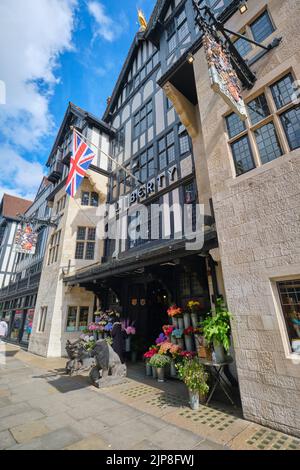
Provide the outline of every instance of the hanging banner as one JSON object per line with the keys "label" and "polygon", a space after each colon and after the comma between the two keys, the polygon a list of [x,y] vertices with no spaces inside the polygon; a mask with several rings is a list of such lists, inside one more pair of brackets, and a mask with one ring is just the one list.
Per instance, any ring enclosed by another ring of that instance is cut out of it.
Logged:
{"label": "hanging banner", "polygon": [[38,235],[37,233],[33,231],[32,227],[28,224],[24,226],[20,224],[17,229],[14,244],[14,251],[20,253],[31,254],[31,255],[35,254]]}
{"label": "hanging banner", "polygon": [[217,93],[220,94],[225,101],[231,108],[243,120],[247,119],[246,107],[243,99],[241,95],[241,90],[238,77],[231,63],[229,54],[224,45],[216,39],[209,32],[205,32],[203,39],[204,48],[207,60],[212,89]]}

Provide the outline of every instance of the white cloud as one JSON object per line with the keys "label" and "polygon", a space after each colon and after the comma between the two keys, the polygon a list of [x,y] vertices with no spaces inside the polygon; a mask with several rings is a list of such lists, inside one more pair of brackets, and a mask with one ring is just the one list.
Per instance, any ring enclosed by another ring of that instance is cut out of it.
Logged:
{"label": "white cloud", "polygon": [[4,192],[26,198],[27,199],[33,199],[35,195],[36,191],[40,184],[43,176],[43,166],[37,162],[30,162],[22,157],[8,146],[2,146],[0,153],[0,201]]}
{"label": "white cloud", "polygon": [[112,42],[118,38],[126,28],[126,20],[119,18],[118,20],[114,20],[106,14],[104,5],[96,0],[92,0],[88,2],[88,10],[91,15],[94,19],[96,23],[94,38],[98,36],[109,42]]}
{"label": "white cloud", "polygon": [[6,83],[6,105],[0,107],[0,122],[2,133],[13,143],[29,149],[39,144],[40,139],[52,130],[53,122],[48,108],[50,96],[57,81],[55,70],[58,64],[59,55],[65,51],[72,49],[72,34],[74,26],[74,11],[78,0],[1,0],[0,5],[0,79]]}
{"label": "white cloud", "polygon": [[23,159],[24,152],[39,151],[44,137],[53,131],[53,118],[49,110],[49,105],[55,86],[58,82],[57,71],[60,56],[63,52],[73,50],[72,35],[74,28],[77,0],[0,0],[0,81],[5,82],[6,94],[6,104],[0,104],[0,135],[4,143],[0,148],[0,191],[6,190],[14,194],[23,195],[33,194],[39,185],[42,174],[42,165]]}

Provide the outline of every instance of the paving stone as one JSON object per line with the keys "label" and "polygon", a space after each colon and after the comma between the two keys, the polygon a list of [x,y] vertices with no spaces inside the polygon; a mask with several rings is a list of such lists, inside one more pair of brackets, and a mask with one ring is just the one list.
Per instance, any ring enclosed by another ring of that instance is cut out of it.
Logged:
{"label": "paving stone", "polygon": [[204,450],[230,450],[229,447],[228,447],[224,445],[218,444],[210,440],[204,440],[195,447],[194,446],[193,451]]}
{"label": "paving stone", "polygon": [[105,409],[98,414],[95,418],[101,422],[109,426],[114,426],[130,420],[135,417],[136,419],[140,420],[140,418],[143,414],[142,412],[133,408],[127,408],[121,405],[117,407],[109,410]]}
{"label": "paving stone", "polygon": [[0,423],[0,431],[6,430],[22,424],[26,422],[37,420],[43,418],[44,416],[42,413],[36,410],[29,410],[29,411],[22,413],[5,417],[5,419],[2,419]]}
{"label": "paving stone", "polygon": [[120,425],[117,425],[109,429],[109,433],[107,430],[99,434],[107,440],[114,450],[126,450],[137,444],[143,440],[147,439],[153,441],[152,437],[160,430],[159,423],[156,427],[152,424],[146,424],[137,420],[133,419],[124,423]]}
{"label": "paving stone", "polygon": [[86,437],[90,435],[91,434],[99,434],[99,435],[105,432],[106,430],[109,434],[110,427],[106,425],[95,419],[91,417],[89,417],[84,419],[77,421],[71,426],[70,427],[75,430],[83,436],[81,437]]}
{"label": "paving stone", "polygon": [[88,437],[69,446],[64,448],[64,450],[110,450],[108,443],[99,436],[97,435],[92,435]]}
{"label": "paving stone", "polygon": [[39,438],[43,447],[44,448],[50,450],[57,450],[62,449],[75,443],[81,440],[82,436],[77,432],[69,427],[65,427],[47,434]]}
{"label": "paving stone", "polygon": [[1,399],[0,397],[0,409],[4,407],[10,406],[12,403],[10,399],[11,398],[6,397],[2,397]]}
{"label": "paving stone", "polygon": [[130,446],[130,450],[162,450],[162,448],[156,445],[152,442],[149,440],[145,439],[131,447]]}
{"label": "paving stone", "polygon": [[156,433],[151,436],[151,441],[165,450],[172,450],[176,449],[181,450],[191,449],[198,445],[201,441],[200,437],[190,432],[183,429],[172,426],[167,426],[162,429]]}
{"label": "paving stone", "polygon": [[1,432],[0,433],[0,450],[3,450],[8,448],[16,444],[16,443],[12,435],[9,431],[3,431]]}
{"label": "paving stone", "polygon": [[52,431],[62,428],[74,425],[76,424],[76,420],[75,420],[70,416],[66,413],[59,413],[45,418],[43,421],[46,426]]}
{"label": "paving stone", "polygon": [[26,403],[20,403],[18,404],[12,404],[5,407],[1,407],[0,410],[0,418],[8,417],[9,416],[13,416],[27,411],[31,409],[30,405]]}
{"label": "paving stone", "polygon": [[37,437],[39,437],[50,432],[50,430],[43,422],[43,420],[39,420],[34,422],[24,424],[10,429],[10,431],[14,438],[16,442],[21,443],[25,443],[30,441]]}

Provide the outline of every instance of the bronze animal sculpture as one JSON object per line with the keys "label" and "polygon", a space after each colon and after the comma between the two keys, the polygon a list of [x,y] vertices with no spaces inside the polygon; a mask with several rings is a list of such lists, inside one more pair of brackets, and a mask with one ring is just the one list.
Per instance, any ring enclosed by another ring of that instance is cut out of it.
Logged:
{"label": "bronze animal sculpture", "polygon": [[90,378],[92,382],[96,387],[107,386],[115,384],[123,383],[125,379],[127,372],[126,365],[121,363],[119,356],[105,340],[99,340],[91,352],[91,357],[95,359],[95,363],[94,367],[90,370]]}
{"label": "bronze animal sculpture", "polygon": [[84,371],[88,371],[94,365],[94,361],[84,347],[82,340],[78,339],[79,340],[72,341],[68,340],[66,344],[66,351],[68,355],[69,359],[66,365],[66,373],[69,375],[77,375]]}

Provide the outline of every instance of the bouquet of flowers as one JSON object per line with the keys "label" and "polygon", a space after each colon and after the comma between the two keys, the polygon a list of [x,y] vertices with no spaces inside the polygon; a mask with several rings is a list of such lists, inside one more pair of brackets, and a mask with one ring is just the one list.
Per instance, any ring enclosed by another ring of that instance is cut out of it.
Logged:
{"label": "bouquet of flowers", "polygon": [[155,341],[156,344],[159,345],[163,343],[168,340],[167,336],[165,336],[162,332],[157,339]]}
{"label": "bouquet of flowers", "polygon": [[161,342],[160,347],[158,353],[164,355],[170,354],[170,350],[172,346],[172,343],[168,341],[166,341],[162,343]]}
{"label": "bouquet of flowers", "polygon": [[100,331],[102,329],[100,324],[99,323],[91,322],[88,326],[88,331],[92,332],[93,331]]}
{"label": "bouquet of flowers", "polygon": [[127,327],[126,326],[125,330],[128,336],[131,335],[135,335],[136,333],[136,328],[133,326],[131,325]]}
{"label": "bouquet of flowers", "polygon": [[113,328],[113,324],[111,322],[107,323],[104,327],[104,331],[107,332],[111,332],[112,328]]}
{"label": "bouquet of flowers", "polygon": [[174,359],[178,357],[181,351],[181,348],[177,345],[172,343],[171,348],[170,346],[169,352],[171,355],[173,359]]}
{"label": "bouquet of flowers", "polygon": [[158,353],[159,348],[158,347],[153,345],[149,349],[146,353],[144,353],[143,357],[146,359],[151,359],[154,355]]}
{"label": "bouquet of flowers", "polygon": [[182,315],[182,309],[179,307],[175,305],[172,305],[167,311],[168,316],[171,317],[177,317]]}
{"label": "bouquet of flowers", "polygon": [[187,303],[187,307],[192,313],[196,313],[200,310],[201,306],[200,302],[199,301],[191,300]]}
{"label": "bouquet of flowers", "polygon": [[196,352],[185,351],[181,351],[179,355],[181,358],[186,359],[184,358],[188,359],[192,359],[196,356]]}
{"label": "bouquet of flowers", "polygon": [[183,335],[183,330],[181,329],[174,329],[172,333],[173,334],[171,335],[177,339],[181,339]]}
{"label": "bouquet of flowers", "polygon": [[195,331],[193,327],[191,326],[187,327],[189,328],[184,329],[184,335],[190,336],[195,333],[193,332]]}
{"label": "bouquet of flowers", "polygon": [[175,328],[174,326],[170,325],[165,325],[162,327],[164,335],[168,337],[170,336]]}
{"label": "bouquet of flowers", "polygon": [[93,336],[89,336],[89,335],[82,334],[80,337],[83,348],[87,351],[90,351],[95,347],[96,343],[96,342]]}

